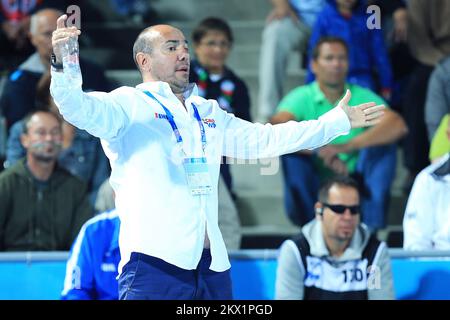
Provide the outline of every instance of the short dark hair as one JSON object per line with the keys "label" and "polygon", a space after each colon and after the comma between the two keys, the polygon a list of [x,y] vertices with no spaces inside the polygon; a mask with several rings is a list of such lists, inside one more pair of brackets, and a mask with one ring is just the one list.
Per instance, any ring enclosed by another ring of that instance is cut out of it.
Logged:
{"label": "short dark hair", "polygon": [[150,27],[145,29],[137,36],[137,37],[133,45],[133,59],[139,71],[141,72],[140,67],[137,61],[136,56],[139,52],[150,54],[152,53],[152,49],[151,42],[146,38],[146,34]]}
{"label": "short dark hair", "polygon": [[325,37],[321,37],[315,46],[312,52],[312,58],[313,60],[317,60],[320,54],[320,50],[321,46],[325,43],[338,43],[342,45],[345,49],[348,56],[349,49],[347,44],[346,41],[339,37],[331,36],[323,36]]}
{"label": "short dark hair", "polygon": [[327,203],[328,201],[329,194],[329,190],[335,185],[343,187],[347,187],[352,188],[356,190],[358,194],[358,196],[362,196],[360,194],[360,187],[357,181],[350,177],[346,176],[339,175],[331,178],[322,184],[322,185],[319,191],[318,198],[319,202],[323,203]]}
{"label": "short dark hair", "polygon": [[195,44],[199,44],[208,31],[216,31],[223,32],[227,38],[230,43],[233,43],[233,35],[230,27],[226,21],[222,19],[215,17],[208,17],[201,21],[193,31],[192,36],[193,41]]}
{"label": "short dark hair", "polygon": [[29,124],[33,116],[38,113],[44,113],[49,114],[55,118],[61,126],[62,122],[62,120],[56,115],[52,112],[48,110],[34,110],[26,115],[23,119],[22,122],[22,133],[24,134],[28,134]]}

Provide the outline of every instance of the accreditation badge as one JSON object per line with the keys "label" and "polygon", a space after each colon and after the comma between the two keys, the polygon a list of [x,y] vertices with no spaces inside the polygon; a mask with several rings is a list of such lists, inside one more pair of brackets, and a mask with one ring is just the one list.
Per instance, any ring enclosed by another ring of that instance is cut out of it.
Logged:
{"label": "accreditation badge", "polygon": [[211,178],[210,178],[206,156],[200,158],[185,158],[183,162],[186,174],[188,185],[192,195],[194,196],[211,194],[212,190]]}

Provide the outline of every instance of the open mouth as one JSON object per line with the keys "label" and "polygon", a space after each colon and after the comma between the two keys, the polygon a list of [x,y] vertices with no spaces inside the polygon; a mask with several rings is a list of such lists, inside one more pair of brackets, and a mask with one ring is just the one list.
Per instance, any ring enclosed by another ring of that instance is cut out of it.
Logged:
{"label": "open mouth", "polygon": [[188,69],[190,69],[186,66],[182,67],[177,68],[177,70],[175,71],[180,72],[188,72]]}

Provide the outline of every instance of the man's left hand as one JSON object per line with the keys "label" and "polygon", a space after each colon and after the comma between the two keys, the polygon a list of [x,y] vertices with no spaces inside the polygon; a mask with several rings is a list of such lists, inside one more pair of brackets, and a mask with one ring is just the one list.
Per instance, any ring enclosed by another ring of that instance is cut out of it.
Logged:
{"label": "man's left hand", "polygon": [[351,96],[350,90],[347,90],[346,93],[337,106],[338,107],[342,108],[347,115],[349,119],[352,128],[366,127],[374,125],[380,122],[381,118],[384,114],[383,109],[385,109],[385,105],[377,105],[373,102],[366,103],[351,107],[347,104],[350,100]]}

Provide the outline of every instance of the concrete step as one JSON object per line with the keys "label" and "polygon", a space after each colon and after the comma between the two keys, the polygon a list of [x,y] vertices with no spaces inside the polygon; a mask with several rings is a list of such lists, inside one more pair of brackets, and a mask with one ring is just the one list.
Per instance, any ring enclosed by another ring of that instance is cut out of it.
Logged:
{"label": "concrete step", "polygon": [[[262,31],[264,27],[264,22],[257,20],[246,20],[242,21],[236,20],[226,20],[229,24],[233,34],[234,40],[234,46],[243,45],[260,45],[261,41]],[[181,30],[185,36],[188,41],[192,42],[192,38],[191,36],[193,30],[201,20],[195,20],[193,21],[174,21],[169,23]]]}
{"label": "concrete step", "polygon": [[[236,44],[232,49],[227,60],[227,64],[231,69],[237,73],[244,71],[248,72],[251,71],[259,71],[260,56],[261,48],[260,44],[254,45]],[[289,70],[295,73],[299,70],[303,69],[300,54],[297,52],[292,52],[288,57],[286,68],[286,70]]]}
{"label": "concrete step", "polygon": [[[247,71],[245,70],[238,73],[239,76],[244,80],[248,87],[250,96],[251,104],[251,111],[252,119],[257,119],[258,107],[259,102],[258,99],[259,86],[258,73],[253,71],[254,72]],[[295,88],[304,83],[304,80],[306,75],[305,70],[290,69],[288,70],[284,85],[284,92],[285,94]]]}
{"label": "concrete step", "polygon": [[106,76],[109,81],[114,84],[116,84],[116,87],[121,86],[131,86],[133,87],[137,85],[142,82],[142,79],[140,73],[139,73],[136,68],[135,70],[107,70],[106,72]]}
{"label": "concrete step", "polygon": [[[139,34],[147,25],[141,24],[126,24],[118,22],[111,22],[109,23],[91,23],[83,25],[83,34],[80,38],[81,47],[94,47],[109,48],[115,50],[123,50],[131,52],[133,43]],[[261,41],[261,34],[264,27],[264,22],[256,20],[248,20],[244,21],[234,20],[230,20],[229,23],[233,33],[235,47],[239,45],[260,45]],[[173,21],[169,23],[180,29],[184,34],[187,40],[192,42],[191,34],[193,30],[200,21]]]}
{"label": "concrete step", "polygon": [[281,164],[278,157],[270,159],[264,159],[252,164],[235,164],[231,165],[231,171],[233,178],[233,182],[235,193],[238,197],[237,204],[241,220],[242,226],[266,226],[258,231],[265,229],[268,233],[278,234],[296,228],[288,219],[285,213],[283,201],[283,186]]}
{"label": "concrete step", "polygon": [[[125,48],[114,50],[111,48],[98,46],[82,45],[80,51],[81,56],[100,64],[105,69],[112,70],[121,69],[119,70],[134,69],[135,67],[134,61],[132,55],[132,45],[126,49]],[[238,45],[233,47],[227,60],[227,66],[239,75],[243,72],[248,74],[258,72],[259,68],[260,49],[260,45]],[[292,74],[298,73],[298,70],[302,70],[301,61],[298,53],[293,52],[288,58],[287,67],[286,69]],[[192,59],[196,58],[193,48],[191,48],[190,53]]]}
{"label": "concrete step", "polygon": [[249,197],[241,196],[240,192],[236,192],[237,196],[238,196],[237,205],[242,225],[244,226],[267,225],[276,226],[279,228],[291,228],[295,226],[288,220],[284,210],[283,198],[278,196],[256,195]]}
{"label": "concrete step", "polygon": [[147,26],[139,24],[128,24],[120,22],[114,22],[112,23],[91,23],[83,25],[83,32],[80,38],[80,47],[86,46],[108,48],[115,50],[124,50],[132,53],[132,46],[139,33]]}
{"label": "concrete step", "polygon": [[186,21],[195,20],[199,21],[209,16],[217,16],[229,20],[260,20],[264,21],[271,8],[270,1],[266,0],[229,0],[225,1],[217,0],[186,0],[182,1],[176,0],[161,0],[152,2],[152,7],[156,10],[161,17],[170,21],[171,20]]}
{"label": "concrete step", "polygon": [[[239,191],[240,197],[263,196],[281,198],[283,193],[282,189],[283,185],[282,178],[281,163],[278,158],[272,158],[268,159],[263,159],[256,161],[258,163],[248,164],[241,164],[235,163],[230,166],[231,173],[233,177],[233,183],[235,190]],[[253,159],[251,162],[255,162]]]}
{"label": "concrete step", "polygon": [[111,71],[114,75],[118,71],[126,71],[133,72],[138,69],[136,69],[132,54],[132,49],[126,50],[113,50],[109,48],[91,47],[80,47],[80,56],[88,59],[96,63],[106,70]]}

